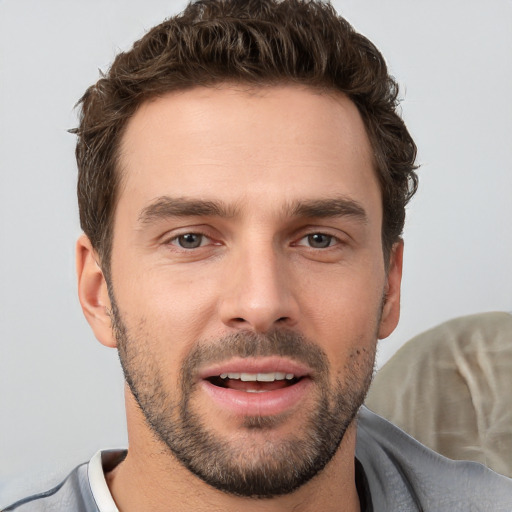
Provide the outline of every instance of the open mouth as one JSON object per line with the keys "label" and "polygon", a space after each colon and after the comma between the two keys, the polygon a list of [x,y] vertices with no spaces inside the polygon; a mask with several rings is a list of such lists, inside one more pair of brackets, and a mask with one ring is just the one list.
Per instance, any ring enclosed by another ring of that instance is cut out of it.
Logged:
{"label": "open mouth", "polygon": [[291,373],[276,372],[256,373],[250,373],[243,372],[239,373],[225,373],[205,379],[215,386],[222,388],[253,393],[260,393],[278,390],[292,386],[300,381],[302,377],[298,377]]}
{"label": "open mouth", "polygon": [[201,370],[198,374],[202,389],[217,409],[219,416],[226,414],[240,417],[255,416],[271,416],[300,408],[313,388],[314,378],[314,373],[308,366],[294,360],[277,356],[255,358],[234,358],[210,366]]}

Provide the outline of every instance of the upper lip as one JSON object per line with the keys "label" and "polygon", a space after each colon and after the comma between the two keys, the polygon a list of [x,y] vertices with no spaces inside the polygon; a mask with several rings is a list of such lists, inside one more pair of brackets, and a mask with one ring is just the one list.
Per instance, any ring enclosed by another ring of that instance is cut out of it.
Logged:
{"label": "upper lip", "polygon": [[199,379],[206,379],[218,376],[225,373],[251,373],[249,374],[280,372],[287,374],[292,374],[297,378],[299,378],[311,375],[312,371],[307,365],[290,359],[277,356],[269,357],[256,357],[246,358],[236,357],[229,360],[213,364],[201,369],[198,373]]}

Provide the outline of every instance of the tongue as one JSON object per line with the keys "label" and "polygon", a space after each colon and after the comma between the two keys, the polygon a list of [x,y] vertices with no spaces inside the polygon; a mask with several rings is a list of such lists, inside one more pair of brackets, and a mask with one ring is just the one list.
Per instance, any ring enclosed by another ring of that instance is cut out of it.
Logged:
{"label": "tongue", "polygon": [[286,381],[282,380],[278,380],[271,382],[247,381],[243,381],[236,379],[226,379],[225,384],[226,388],[243,391],[271,391],[284,388],[289,385]]}

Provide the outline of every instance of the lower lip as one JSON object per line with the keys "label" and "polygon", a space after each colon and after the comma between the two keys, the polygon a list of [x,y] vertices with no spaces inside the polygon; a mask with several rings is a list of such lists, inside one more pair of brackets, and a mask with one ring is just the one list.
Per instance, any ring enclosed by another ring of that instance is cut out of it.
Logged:
{"label": "lower lip", "polygon": [[310,378],[302,378],[295,384],[281,389],[257,393],[253,393],[216,386],[206,380],[201,381],[202,388],[219,407],[230,412],[240,416],[271,416],[286,412],[298,406],[304,399],[312,383]]}

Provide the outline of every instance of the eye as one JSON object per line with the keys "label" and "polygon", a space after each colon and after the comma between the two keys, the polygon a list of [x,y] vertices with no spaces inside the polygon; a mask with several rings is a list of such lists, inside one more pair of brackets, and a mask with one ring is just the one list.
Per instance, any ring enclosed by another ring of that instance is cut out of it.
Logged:
{"label": "eye", "polygon": [[331,246],[334,237],[332,236],[320,233],[317,233],[306,236],[309,245],[314,248],[326,248]]}
{"label": "eye", "polygon": [[330,247],[336,243],[337,241],[336,237],[322,233],[313,233],[302,238],[297,245],[303,245],[308,246],[312,248],[318,249],[322,249]]}
{"label": "eye", "polygon": [[170,242],[171,244],[176,245],[182,248],[187,249],[194,249],[205,245],[209,242],[209,238],[202,234],[198,233],[186,233],[173,238]]}

